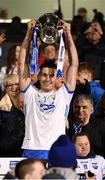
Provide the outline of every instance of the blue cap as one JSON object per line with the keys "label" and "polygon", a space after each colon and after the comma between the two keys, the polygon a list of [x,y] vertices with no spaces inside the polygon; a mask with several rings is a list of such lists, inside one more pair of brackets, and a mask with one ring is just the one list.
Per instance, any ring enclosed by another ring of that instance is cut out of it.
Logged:
{"label": "blue cap", "polygon": [[76,158],[77,158],[76,154],[75,145],[72,143],[67,135],[61,135],[52,145],[49,151],[48,160],[49,166],[54,167],[61,167],[65,168],[74,167],[72,166],[76,165]]}

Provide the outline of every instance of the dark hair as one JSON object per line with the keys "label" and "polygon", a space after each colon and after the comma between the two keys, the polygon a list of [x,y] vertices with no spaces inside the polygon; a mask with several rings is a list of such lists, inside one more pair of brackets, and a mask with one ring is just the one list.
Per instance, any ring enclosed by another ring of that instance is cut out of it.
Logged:
{"label": "dark hair", "polygon": [[46,67],[56,69],[57,67],[57,65],[55,63],[55,59],[51,60],[49,59],[45,59],[44,62],[40,67],[40,72],[42,72],[42,69]]}
{"label": "dark hair", "polygon": [[45,42],[42,46],[43,51],[45,51],[46,47],[50,46],[50,45],[54,47],[57,52],[59,46],[58,45],[57,43],[49,44],[45,44]]}
{"label": "dark hair", "polygon": [[12,19],[12,23],[21,23],[21,18],[18,16],[14,16]]}
{"label": "dark hair", "polygon": [[93,99],[91,98],[92,97],[86,94],[79,94],[81,95],[77,95],[74,99],[73,104],[73,110],[78,101],[84,100],[88,100],[93,106]]}
{"label": "dark hair", "polygon": [[94,22],[99,22],[99,23],[101,27],[103,31],[104,29],[104,14],[103,13],[98,11],[97,9],[93,9],[94,14],[93,21]]}
{"label": "dark hair", "polygon": [[75,134],[74,135],[72,139],[73,143],[75,144],[76,141],[78,137],[84,136],[88,136],[87,137],[90,143],[90,138],[87,132],[80,132]]}
{"label": "dark hair", "polygon": [[16,61],[16,47],[19,46],[20,46],[20,44],[16,44],[12,46],[11,46],[8,51],[7,60],[7,67],[6,74],[8,74],[11,68],[11,65],[15,63]]}
{"label": "dark hair", "polygon": [[25,175],[31,172],[32,166],[33,164],[37,162],[41,162],[43,165],[43,162],[41,160],[32,158],[30,158],[22,160],[16,164],[15,171],[15,176],[20,179],[24,179]]}
{"label": "dark hair", "polygon": [[87,9],[85,7],[81,7],[78,9],[78,13],[87,13]]}

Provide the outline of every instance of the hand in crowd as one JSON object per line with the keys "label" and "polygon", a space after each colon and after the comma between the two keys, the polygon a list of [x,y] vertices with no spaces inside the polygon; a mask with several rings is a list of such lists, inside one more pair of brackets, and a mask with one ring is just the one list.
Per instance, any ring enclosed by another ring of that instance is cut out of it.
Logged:
{"label": "hand in crowd", "polygon": [[95,22],[91,24],[91,27],[101,35],[103,35],[103,32],[101,27],[99,23],[97,22]]}
{"label": "hand in crowd", "polygon": [[4,40],[5,41],[6,38],[4,33],[0,34],[0,42],[1,44]]}
{"label": "hand in crowd", "polygon": [[102,28],[101,27],[99,23],[98,22],[95,22],[91,23],[90,27],[84,32],[86,36],[86,38],[90,41],[94,43],[96,43],[100,41],[101,37],[103,34]]}

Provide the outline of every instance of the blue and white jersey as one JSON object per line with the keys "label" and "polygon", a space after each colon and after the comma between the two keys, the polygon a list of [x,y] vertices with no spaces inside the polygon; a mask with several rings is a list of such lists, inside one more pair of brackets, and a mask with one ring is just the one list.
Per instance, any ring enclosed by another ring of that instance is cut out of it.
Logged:
{"label": "blue and white jersey", "polygon": [[38,90],[30,84],[26,90],[27,91],[23,93],[24,102],[25,106],[25,114],[26,118],[25,123],[26,126],[25,131],[25,136],[22,147],[23,149],[40,150],[49,150],[54,141],[60,136],[60,135],[65,134],[65,121],[67,118],[69,107],[73,95],[73,91],[69,92],[65,84],[60,89],[51,91],[52,92],[43,92],[42,90]]}
{"label": "blue and white jersey", "polygon": [[78,175],[79,174],[84,174],[85,171],[91,171],[95,175],[97,180],[100,180],[105,178],[105,160],[102,156],[98,155],[97,155],[93,158],[83,158],[83,157],[78,159],[77,157],[77,168],[75,169]]}

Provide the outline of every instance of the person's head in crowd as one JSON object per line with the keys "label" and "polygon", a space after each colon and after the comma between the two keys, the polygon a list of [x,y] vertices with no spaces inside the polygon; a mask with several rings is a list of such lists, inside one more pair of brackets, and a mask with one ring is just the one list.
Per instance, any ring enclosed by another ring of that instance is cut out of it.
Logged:
{"label": "person's head in crowd", "polygon": [[103,29],[104,23],[104,14],[103,13],[98,11],[97,9],[93,9],[94,14],[93,21],[95,21],[99,22],[99,23]]}
{"label": "person's head in crowd", "polygon": [[9,74],[5,76],[4,81],[3,80],[5,90],[5,94],[2,98],[0,102],[0,108],[1,110],[10,111],[12,106],[14,106],[20,110],[23,110],[23,100],[21,92],[19,90],[19,76],[15,74]]}
{"label": "person's head in crowd", "polygon": [[87,9],[84,7],[80,7],[77,12],[77,14],[83,17],[84,21],[88,20],[87,19]]}
{"label": "person's head in crowd", "polygon": [[16,65],[17,67],[18,61],[16,60],[18,60],[20,49],[20,44],[16,44],[12,46],[11,46],[8,51],[7,58],[7,68],[6,72],[7,74],[11,72],[9,71],[12,70]]}
{"label": "person's head in crowd", "polygon": [[102,38],[103,32],[103,30],[99,22],[95,20],[91,22],[87,27],[86,29],[85,27],[84,33],[85,37],[87,41],[87,42],[91,43],[95,45],[95,44],[99,43]]}
{"label": "person's head in crowd", "polygon": [[18,34],[19,33],[21,37],[21,32],[23,31],[21,22],[21,18],[18,16],[14,16],[12,19],[12,21],[10,25],[8,30],[7,31],[7,35]]}
{"label": "person's head in crowd", "polygon": [[88,134],[85,132],[79,132],[81,133],[77,133],[73,136],[73,140],[72,138],[74,145],[75,143],[76,152],[77,156],[84,157],[88,156],[90,152],[94,152],[93,151],[90,138]]}
{"label": "person's head in crowd", "polygon": [[74,98],[73,105],[73,115],[76,121],[81,124],[84,125],[88,124],[90,119],[90,117],[93,112],[93,101],[91,97],[89,95],[85,94],[81,94],[79,95]]}
{"label": "person's head in crowd", "polygon": [[85,84],[86,80],[88,81],[92,81],[93,80],[94,70],[92,66],[93,65],[91,65],[87,62],[81,62],[79,65],[78,69],[77,78],[77,84],[82,83],[80,84]]}
{"label": "person's head in crowd", "polygon": [[57,44],[46,44],[44,47],[44,59],[48,59],[53,60],[57,58]]}
{"label": "person's head in crowd", "polygon": [[49,151],[48,159],[48,163],[49,167],[54,167],[69,168],[73,168],[76,164],[76,152],[74,144],[72,143],[67,135],[61,135],[52,145]]}
{"label": "person's head in crowd", "polygon": [[18,92],[19,94],[19,76],[15,74],[8,74],[4,79],[4,86],[6,91],[9,96],[15,96]]}
{"label": "person's head in crowd", "polygon": [[45,168],[43,162],[40,160],[32,158],[30,158],[22,160],[16,164],[15,171],[15,175],[18,179],[22,179],[26,180],[29,179],[27,180],[37,179],[41,179],[45,172]]}
{"label": "person's head in crowd", "polygon": [[18,24],[21,23],[21,18],[18,16],[14,16],[12,19],[12,23]]}
{"label": "person's head in crowd", "polygon": [[0,19],[7,19],[8,17],[8,10],[3,8],[0,8]]}
{"label": "person's head in crowd", "polygon": [[54,90],[55,86],[56,78],[56,66],[55,62],[48,59],[46,59],[42,65],[40,67],[40,71],[38,77],[41,85],[41,89],[45,91],[46,92],[48,92]]}
{"label": "person's head in crowd", "polygon": [[15,74],[8,74],[4,79],[4,85],[6,94],[3,97],[0,102],[0,109],[4,110],[8,109],[7,110],[11,109],[12,105],[16,107],[21,110],[23,110],[23,100],[22,95],[19,90],[19,76]]}

